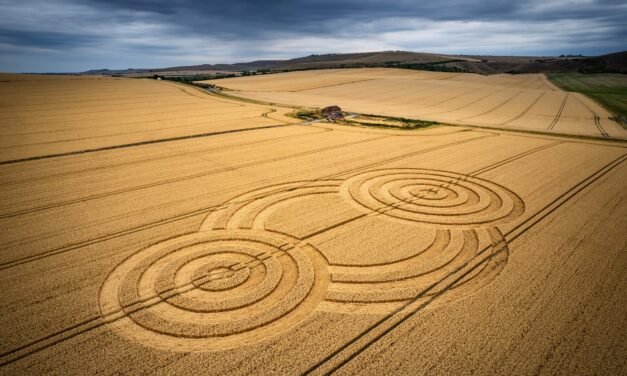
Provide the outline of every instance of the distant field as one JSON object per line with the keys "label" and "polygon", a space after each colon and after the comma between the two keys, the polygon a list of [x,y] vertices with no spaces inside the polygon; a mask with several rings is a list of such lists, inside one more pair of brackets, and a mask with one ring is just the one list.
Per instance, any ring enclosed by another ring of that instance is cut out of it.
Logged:
{"label": "distant field", "polygon": [[420,71],[378,68],[334,69],[284,73],[271,75],[242,77],[205,81],[223,88],[235,96],[276,103],[314,107],[337,105],[349,112],[423,120],[450,124],[505,128],[588,136],[627,138],[627,132],[613,119],[610,113],[594,101],[582,94],[564,92],[554,85],[542,74],[520,74],[516,75],[500,74],[487,76],[476,74]]}
{"label": "distant field", "polygon": [[547,75],[553,82],[566,91],[577,92],[584,94],[594,99],[604,106],[618,118],[625,127],[627,124],[627,75],[607,73],[595,74],[565,73],[555,73]]}
{"label": "distant field", "polygon": [[75,153],[87,150],[118,147],[129,144],[143,143],[209,133],[227,132],[296,121],[284,116],[291,109],[272,109],[267,106],[244,103],[208,95],[197,88],[145,79],[107,78],[94,76],[74,77],[50,76],[35,76],[0,74],[0,163],[12,160],[64,153]]}

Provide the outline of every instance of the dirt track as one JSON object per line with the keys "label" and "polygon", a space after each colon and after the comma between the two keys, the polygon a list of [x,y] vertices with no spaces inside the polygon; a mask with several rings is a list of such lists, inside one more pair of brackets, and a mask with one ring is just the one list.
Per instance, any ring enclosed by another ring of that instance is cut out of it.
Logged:
{"label": "dirt track", "polygon": [[[326,373],[353,374],[625,374],[627,312],[626,307],[627,150],[625,144],[445,126],[416,131],[395,131],[321,124],[284,126],[229,133],[219,131],[250,129],[295,121],[282,115],[289,110],[232,101],[166,83],[150,81],[18,78],[24,82],[0,82],[3,108],[3,161],[25,159],[46,154],[47,158],[0,165],[0,220],[3,229],[0,258],[0,374],[70,373],[79,374],[191,373],[214,374]],[[51,154],[137,143],[137,145],[56,157]],[[54,143],[38,133],[53,129]],[[207,136],[166,140],[197,134]],[[188,113],[199,118],[188,124]]]}

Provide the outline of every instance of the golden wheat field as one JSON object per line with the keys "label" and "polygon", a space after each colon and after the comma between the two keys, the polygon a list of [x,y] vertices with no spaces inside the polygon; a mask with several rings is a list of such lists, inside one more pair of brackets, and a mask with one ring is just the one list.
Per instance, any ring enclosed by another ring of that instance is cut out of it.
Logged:
{"label": "golden wheat field", "polygon": [[363,69],[329,69],[243,77],[222,80],[204,81],[227,89],[233,95],[260,100],[293,105],[322,107],[331,104],[336,104],[346,110],[361,113],[420,119],[452,124],[471,125],[495,128],[506,128],[590,136],[627,138],[627,133],[604,108],[581,94],[564,92],[548,81],[543,74],[497,75],[485,76],[476,74],[418,71],[382,68]]}
{"label": "golden wheat field", "polygon": [[40,76],[21,76],[0,74],[0,96],[2,100],[0,118],[2,142],[0,146],[0,161],[28,158],[36,156],[72,152],[199,134],[237,131],[296,121],[271,108],[247,103],[213,98],[188,87],[148,80],[133,80],[117,78]]}
{"label": "golden wheat field", "polygon": [[[0,220],[2,231],[0,239],[0,374],[355,374],[618,375],[626,373],[627,329],[627,143],[461,126],[440,126],[417,130],[393,130],[322,123],[303,123],[285,115],[293,109],[228,99],[193,88],[160,81],[89,77],[0,76]],[[215,81],[248,97],[291,104],[318,105],[338,104],[351,111],[438,120],[483,125],[599,135],[595,118],[609,135],[621,136],[622,129],[607,119],[606,111],[584,97],[559,91],[540,76],[482,76],[390,70],[330,70]]]}

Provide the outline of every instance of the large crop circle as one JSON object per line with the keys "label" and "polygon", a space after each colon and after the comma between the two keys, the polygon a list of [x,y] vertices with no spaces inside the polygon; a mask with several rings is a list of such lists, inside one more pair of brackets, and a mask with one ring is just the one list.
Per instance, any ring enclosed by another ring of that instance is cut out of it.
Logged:
{"label": "large crop circle", "polygon": [[186,235],[160,243],[134,254],[119,265],[106,280],[99,297],[102,316],[123,315],[120,325],[122,332],[131,337],[154,346],[189,351],[222,348],[254,341],[273,335],[294,325],[314,310],[319,301],[324,298],[328,281],[324,260],[310,245],[300,246],[291,237],[263,231],[241,230],[218,230]]}

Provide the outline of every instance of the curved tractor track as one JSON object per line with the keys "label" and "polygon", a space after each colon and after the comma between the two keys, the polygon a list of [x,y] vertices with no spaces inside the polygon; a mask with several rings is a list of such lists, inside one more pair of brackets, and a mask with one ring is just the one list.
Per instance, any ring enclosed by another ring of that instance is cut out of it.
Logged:
{"label": "curved tractor track", "polygon": [[[117,266],[107,279],[100,292],[100,307],[103,318],[118,317],[117,327],[124,336],[152,346],[181,351],[200,351],[233,347],[262,340],[287,330],[311,314],[322,300],[337,304],[404,302],[413,297],[432,282],[476,256],[479,251],[479,238],[489,238],[493,244],[503,243],[503,237],[494,225],[512,220],[523,213],[524,205],[519,197],[505,188],[477,177],[442,171],[418,169],[383,169],[363,172],[344,180],[323,180],[315,182],[295,182],[260,189],[235,198],[207,216],[198,233],[181,236],[152,246],[134,254]],[[407,258],[379,265],[359,265],[333,264],[309,241],[315,236],[347,223],[347,221],[298,237],[266,228],[266,222],[289,201],[320,195],[340,196],[365,212],[348,221],[358,221],[369,216],[412,223],[434,234],[433,242]],[[506,253],[495,264],[456,287],[463,290],[478,288],[492,280],[506,264]]]}

